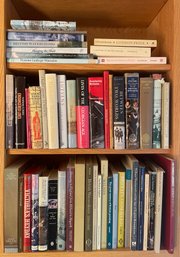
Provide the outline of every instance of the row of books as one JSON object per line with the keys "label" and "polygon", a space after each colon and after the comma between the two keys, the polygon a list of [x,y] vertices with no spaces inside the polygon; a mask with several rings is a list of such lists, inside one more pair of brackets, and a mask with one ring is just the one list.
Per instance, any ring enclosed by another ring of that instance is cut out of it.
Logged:
{"label": "row of books", "polygon": [[111,75],[108,71],[104,71],[102,77],[79,77],[75,79],[67,79],[65,75],[48,74],[43,70],[39,70],[39,82],[37,86],[30,86],[25,77],[9,75],[6,76],[6,148],[47,148],[51,149],[56,148],[101,148],[120,149],[169,148],[169,121],[170,91],[170,84],[164,81],[160,73],[149,77],[140,77],[140,73],[126,73],[123,75]]}
{"label": "row of books", "polygon": [[58,63],[83,63],[96,62],[96,60],[93,60],[92,56],[88,54],[87,41],[87,32],[83,31],[76,31],[76,22],[72,22],[58,21],[54,22],[48,21],[39,21],[17,20],[11,20],[11,25],[13,29],[7,31],[7,48],[6,52],[7,62],[42,62],[47,63],[51,62]]}
{"label": "row of books", "polygon": [[12,164],[5,169],[5,190],[4,194],[5,210],[5,252],[16,251],[22,252],[54,250],[87,251],[104,249],[129,248],[133,250],[154,250],[158,253],[161,247],[173,253],[174,245],[174,178],[175,168],[173,159],[160,155],[144,157],[129,155],[118,157],[118,161],[109,161],[107,157],[103,155],[96,156],[73,156],[68,159],[56,164],[47,164],[31,160],[20,160]]}

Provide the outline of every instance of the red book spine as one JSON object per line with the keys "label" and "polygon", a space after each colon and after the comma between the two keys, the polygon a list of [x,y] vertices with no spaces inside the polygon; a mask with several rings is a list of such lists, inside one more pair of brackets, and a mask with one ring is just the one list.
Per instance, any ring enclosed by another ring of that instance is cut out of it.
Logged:
{"label": "red book spine", "polygon": [[24,204],[23,221],[23,250],[24,252],[28,252],[31,251],[31,200],[32,196],[31,183],[32,183],[31,178],[31,174],[24,174]]}
{"label": "red book spine", "polygon": [[32,148],[31,135],[30,120],[30,113],[29,98],[29,89],[27,88],[25,88],[25,98],[26,114],[26,132],[27,144],[27,148],[31,149]]}
{"label": "red book spine", "polygon": [[87,78],[77,78],[76,83],[77,81],[76,92],[76,109],[77,129],[77,144],[78,148],[89,148],[89,115],[88,96],[88,89]]}
{"label": "red book spine", "polygon": [[74,249],[74,195],[75,187],[74,189],[75,177],[75,168],[72,166],[68,166],[66,176],[67,176],[66,189],[66,250],[71,251],[75,250]]}
{"label": "red book spine", "polygon": [[109,73],[108,71],[104,71],[103,75],[104,79],[104,122],[105,138],[105,148],[110,148],[110,130],[109,113]]}

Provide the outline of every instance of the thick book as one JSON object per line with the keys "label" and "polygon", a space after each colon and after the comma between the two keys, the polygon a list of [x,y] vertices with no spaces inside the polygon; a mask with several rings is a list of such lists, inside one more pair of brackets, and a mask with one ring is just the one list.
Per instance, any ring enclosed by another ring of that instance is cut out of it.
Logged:
{"label": "thick book", "polygon": [[114,149],[125,149],[125,114],[124,101],[125,93],[124,89],[125,89],[124,81],[124,77],[120,76],[114,76],[113,79],[112,91],[113,111],[113,123],[114,145]]}
{"label": "thick book", "polygon": [[111,57],[115,56],[130,57],[150,57],[151,55],[151,48],[149,47],[122,47],[116,46],[118,47],[110,46],[97,46],[91,45],[90,48],[90,54],[94,54],[94,55],[99,57],[100,56],[106,56]]}
{"label": "thick book", "polygon": [[45,75],[46,83],[46,92],[47,110],[47,115],[48,129],[48,133],[49,149],[52,149],[59,148],[59,142],[58,129],[59,131],[58,122],[58,115],[57,96],[57,78],[55,73],[50,73]]}
{"label": "thick book", "polygon": [[76,148],[77,146],[77,131],[76,106],[76,80],[67,80],[66,83],[67,101],[67,128],[68,144],[68,148]]}
{"label": "thick book", "polygon": [[105,136],[104,140],[105,148],[110,148],[110,124],[109,115],[110,111],[109,106],[109,73],[108,71],[104,71],[103,74],[103,78],[104,84],[103,82],[104,88],[103,92],[104,94],[104,138]]}
{"label": "thick book", "polygon": [[12,28],[12,29],[19,30],[48,30],[67,31],[75,31],[76,29],[76,22],[74,21],[56,21],[38,20],[22,20],[12,19],[14,20],[10,20],[10,24]]}
{"label": "thick book", "polygon": [[108,198],[107,205],[108,203],[107,212],[107,249],[112,249],[112,241],[113,225],[113,178],[111,173],[111,176],[108,177],[108,182],[107,180],[108,186],[107,184],[108,192]]}
{"label": "thick book", "polygon": [[22,148],[26,148],[26,124],[25,105],[25,91],[26,81],[26,77],[20,76],[16,76],[15,79],[15,148],[17,149]]}
{"label": "thick book", "polygon": [[6,77],[6,149],[10,149],[14,148],[14,136],[15,138],[14,131],[14,76],[10,74],[7,74]]}
{"label": "thick book", "polygon": [[[19,234],[20,232],[18,228],[19,224],[19,215],[20,217],[18,205],[19,207],[19,192],[20,188],[19,183],[19,176],[27,169],[29,165],[28,160],[23,158],[23,159],[17,161],[6,167],[4,171],[4,242],[5,252],[17,252],[20,250],[19,247],[19,242],[20,238]],[[21,222],[22,224],[22,219]]]}
{"label": "thick book", "polygon": [[59,129],[59,142],[60,148],[67,148],[68,143],[67,140],[67,106],[66,108],[67,103],[67,99],[66,82],[66,75],[57,75],[57,83],[58,101],[58,111]]}
{"label": "thick book", "polygon": [[39,82],[41,97],[41,103],[42,121],[42,125],[43,143],[43,148],[46,149],[47,149],[49,145],[48,142],[48,129],[47,112],[47,107],[46,90],[46,83],[45,74],[45,70],[40,70],[38,71],[39,77]]}
{"label": "thick book", "polygon": [[88,86],[88,82],[86,77],[78,77],[80,78],[76,78],[76,110],[77,130],[77,147],[80,148],[89,148],[89,109]]}
{"label": "thick book", "polygon": [[[142,77],[144,78],[140,78],[140,148],[144,149],[145,148],[152,148],[152,130],[153,110],[153,79],[149,77]],[[148,111],[148,116],[147,113],[147,109]]]}
{"label": "thick book", "polygon": [[104,107],[103,88],[103,78],[101,77],[89,77],[88,80],[89,100],[89,108],[90,136],[90,148],[104,148]]}
{"label": "thick book", "polygon": [[101,38],[94,38],[94,45],[112,46],[117,46],[134,47],[157,47],[157,40],[139,39],[119,39]]}
{"label": "thick book", "polygon": [[170,128],[170,83],[168,82],[164,82],[162,85],[162,117],[161,121],[162,125],[162,130],[161,137],[162,147],[163,149],[167,149],[169,148]]}
{"label": "thick book", "polygon": [[129,149],[135,149],[139,148],[139,73],[125,73],[125,106],[126,126],[126,148]]}
{"label": "thick book", "polygon": [[54,169],[52,169],[49,174],[48,181],[48,250],[56,250],[57,248],[57,227],[58,203],[58,170]]}
{"label": "thick book", "polygon": [[84,224],[85,218],[85,158],[82,156],[78,156],[76,157],[75,170],[75,197],[74,216],[74,251],[84,251],[84,230],[85,222]]}
{"label": "thick book", "polygon": [[97,58],[99,64],[167,64],[167,57],[110,57],[102,56]]}

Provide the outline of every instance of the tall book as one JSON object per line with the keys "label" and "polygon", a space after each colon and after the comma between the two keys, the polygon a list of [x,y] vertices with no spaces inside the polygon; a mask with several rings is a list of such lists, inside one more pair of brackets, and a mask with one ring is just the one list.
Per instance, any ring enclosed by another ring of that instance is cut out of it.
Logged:
{"label": "tall book", "polygon": [[90,147],[93,148],[104,148],[104,107],[103,88],[103,78],[101,77],[89,77],[88,80],[89,100],[89,112],[90,132]]}
{"label": "tall book", "polygon": [[113,178],[111,173],[109,177],[108,178],[108,182],[107,180],[108,186],[107,184],[108,190],[108,196],[107,205],[108,203],[107,210],[107,249],[112,249],[112,241],[113,225]]}
{"label": "tall book", "polygon": [[85,211],[85,158],[82,156],[77,156],[75,166],[75,197],[74,216],[74,251],[84,251],[84,227],[85,215],[84,217]]}
{"label": "tall book", "polygon": [[45,75],[46,83],[46,94],[47,108],[47,112],[48,130],[48,135],[49,147],[50,149],[59,148],[59,142],[58,129],[59,131],[58,124],[58,116],[57,97],[57,81],[56,74],[52,73],[51,74],[47,74]]}
{"label": "tall book", "polygon": [[97,157],[95,156],[92,157],[93,167],[93,226],[92,243],[92,250],[97,250],[97,230],[98,212],[98,166]]}
{"label": "tall book", "polygon": [[137,73],[125,73],[125,103],[126,123],[126,148],[129,149],[135,149],[139,148],[139,74]]}
{"label": "tall book", "polygon": [[42,124],[42,118],[41,99],[41,94],[40,87],[35,86],[31,86],[28,90],[29,90],[28,95],[29,93],[29,106],[30,118],[31,136],[32,148],[35,149],[43,148],[43,143]]}
{"label": "tall book", "polygon": [[113,133],[113,114],[111,110],[113,110],[113,104],[112,93],[113,75],[111,74],[109,74],[109,107],[108,107],[110,111],[109,110],[109,115],[110,131],[110,149],[113,149],[113,145],[114,141],[113,143],[114,138]]}
{"label": "tall book", "polygon": [[101,248],[101,230],[102,214],[102,175],[100,174],[98,174],[98,200],[97,198],[98,204],[98,210],[97,225],[97,250],[100,250]]}
{"label": "tall book", "polygon": [[15,79],[15,148],[26,148],[26,124],[25,105],[25,91],[26,81],[26,77],[20,76],[16,76]]}
{"label": "tall book", "polygon": [[66,76],[64,75],[57,75],[57,83],[58,101],[58,107],[59,113],[58,111],[59,125],[59,136],[60,148],[67,148],[68,143],[67,140],[67,108],[66,103],[67,99],[66,84]]}
{"label": "tall book", "polygon": [[146,171],[145,176],[145,184],[144,201],[144,219],[143,236],[143,250],[145,251],[147,250],[148,234],[148,226],[149,210],[149,175]]}
{"label": "tall book", "polygon": [[76,81],[74,80],[68,80],[66,81],[67,99],[67,124],[68,142],[68,148],[76,148],[77,146],[77,128],[76,111]]}
{"label": "tall book", "polygon": [[14,77],[13,75],[7,74],[6,77],[6,149],[10,149],[14,148]]}
{"label": "tall book", "polygon": [[78,77],[80,78],[76,78],[76,109],[77,129],[77,147],[80,148],[89,148],[89,112],[88,93],[88,82],[86,77]]}
{"label": "tall book", "polygon": [[124,100],[124,77],[120,76],[114,76],[113,79],[112,91],[113,105],[113,123],[114,143],[114,149],[125,149],[125,119]]}
{"label": "tall book", "polygon": [[43,148],[45,149],[49,147],[48,142],[48,129],[47,112],[47,107],[46,90],[46,83],[45,74],[45,70],[39,70],[39,83],[41,95],[41,103],[42,119],[42,126],[43,142]]}
{"label": "tall book", "polygon": [[66,174],[67,164],[66,162],[64,163],[65,162],[61,163],[58,169],[58,215],[57,234],[57,250],[65,250],[66,236]]}
{"label": "tall book", "polygon": [[161,135],[162,147],[163,149],[167,149],[169,148],[169,144],[170,122],[170,83],[168,82],[164,82],[162,85],[162,121],[161,119],[162,127],[162,131]]}
{"label": "tall book", "polygon": [[[140,136],[140,148],[144,149],[145,148],[152,148],[152,130],[153,110],[153,89],[154,91],[153,83],[153,79],[149,77],[143,77],[145,78],[140,78]],[[147,111],[145,110],[148,110],[148,114],[147,116]]]}
{"label": "tall book", "polygon": [[19,176],[26,170],[29,165],[29,164],[26,159],[22,159],[13,163],[5,168],[4,173],[4,242],[5,252],[18,252],[18,248],[19,242],[20,239],[18,230],[19,218],[19,212],[18,208],[19,204],[19,189],[20,191],[19,182]]}
{"label": "tall book", "polygon": [[26,118],[26,134],[27,144],[27,148],[30,149],[32,148],[31,131],[31,127],[30,112],[30,108],[29,93],[29,88],[25,88],[25,102]]}
{"label": "tall book", "polygon": [[85,251],[91,251],[92,249],[93,228],[93,166],[91,157],[87,157],[86,161],[86,165],[85,172],[86,173],[85,178],[85,234],[84,232],[85,237],[84,239]]}
{"label": "tall book", "polygon": [[110,111],[109,106],[109,73],[108,71],[104,71],[103,73],[104,87],[104,128],[105,144],[105,148],[110,148],[110,124],[109,115]]}

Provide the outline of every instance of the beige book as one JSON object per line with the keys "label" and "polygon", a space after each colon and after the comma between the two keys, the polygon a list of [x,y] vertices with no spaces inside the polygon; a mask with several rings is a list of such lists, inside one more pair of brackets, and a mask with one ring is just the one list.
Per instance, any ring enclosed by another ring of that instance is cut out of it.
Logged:
{"label": "beige book", "polygon": [[161,136],[162,140],[162,148],[167,149],[169,148],[169,136],[170,116],[170,84],[169,82],[165,82],[162,86],[162,132]]}
{"label": "beige book", "polygon": [[84,251],[84,223],[85,203],[85,158],[82,156],[78,156],[76,160],[75,167],[75,200],[74,219],[74,251]]}
{"label": "beige book", "polygon": [[113,108],[112,104],[113,106],[112,99],[112,83],[113,75],[111,74],[109,74],[109,116],[110,132],[110,149],[113,149],[113,114],[112,112]]}
{"label": "beige book", "polygon": [[59,142],[58,123],[58,118],[57,99],[57,81],[56,74],[52,74],[54,73],[50,74],[47,74],[45,75],[46,79],[46,91],[47,109],[47,114],[48,126],[48,130],[49,148],[52,149],[59,148]]}
{"label": "beige book", "polygon": [[96,156],[93,156],[92,160],[93,162],[93,231],[92,246],[92,250],[97,250],[97,228],[98,212],[98,165]]}

